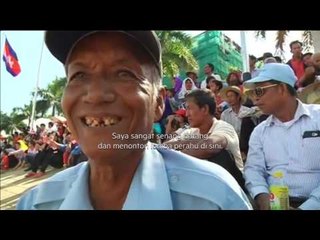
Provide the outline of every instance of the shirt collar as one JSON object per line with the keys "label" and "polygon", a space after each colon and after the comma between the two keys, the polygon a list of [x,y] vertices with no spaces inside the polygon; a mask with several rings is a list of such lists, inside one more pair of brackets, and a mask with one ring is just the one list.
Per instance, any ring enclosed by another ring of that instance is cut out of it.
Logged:
{"label": "shirt collar", "polygon": [[143,158],[139,165],[132,182],[125,202],[123,208],[125,210],[132,210],[136,209],[147,210],[171,210],[173,209],[171,196],[166,169],[165,165],[164,160],[159,152],[154,149],[152,144],[148,142],[147,148],[144,153]]}
{"label": "shirt collar", "polygon": [[90,209],[90,202],[88,199],[88,186],[87,182],[88,170],[88,165],[89,164],[85,163],[81,165],[78,173],[69,177],[67,180],[49,180],[45,182],[40,185],[34,202],[34,206],[36,209],[40,207],[41,208],[40,204],[45,204],[51,202],[58,201],[62,201],[62,206],[61,204],[60,209]]}
{"label": "shirt collar", "polygon": [[239,110],[239,111],[238,113],[234,112],[231,106],[227,109],[224,111],[227,111],[231,113],[231,112],[238,116],[238,115],[242,115],[245,114],[242,112],[246,112],[245,113],[248,112],[250,113],[254,111],[249,108],[245,106],[244,107],[241,103]]}
{"label": "shirt collar", "polygon": [[[303,115],[310,117],[311,115],[309,109],[307,109],[303,103],[298,99],[296,99],[298,102],[298,106],[296,111],[295,114],[293,123],[294,123],[300,119]],[[266,126],[270,126],[274,124],[275,124],[276,118],[272,115],[266,119]]]}
{"label": "shirt collar", "polygon": [[229,113],[233,112],[231,105],[228,109],[224,110],[225,111]]}
{"label": "shirt collar", "polygon": [[[215,128],[217,123],[219,120],[217,120],[214,116],[212,126],[210,128],[207,134],[207,135],[211,135],[213,133],[214,129]],[[199,134],[200,134],[200,131],[198,127],[197,129]]]}
{"label": "shirt collar", "polygon": [[60,210],[68,210],[72,209],[77,210],[93,210],[93,208],[90,201],[89,194],[88,180],[89,176],[89,167],[88,163],[85,163],[80,169],[77,178],[72,185],[72,186],[69,191],[60,207]]}
{"label": "shirt collar", "polygon": [[[133,178],[126,200],[123,207],[124,210],[144,209],[171,210],[173,209],[171,196],[165,164],[161,154],[156,150],[154,150],[152,144],[148,143],[146,150]],[[35,205],[56,201],[63,201],[59,209],[64,210],[93,210],[90,200],[88,187],[89,167],[89,163],[84,163],[80,168],[78,173],[73,177],[66,181],[48,181],[39,186],[39,190],[35,201]],[[46,190],[50,187],[50,191]]]}

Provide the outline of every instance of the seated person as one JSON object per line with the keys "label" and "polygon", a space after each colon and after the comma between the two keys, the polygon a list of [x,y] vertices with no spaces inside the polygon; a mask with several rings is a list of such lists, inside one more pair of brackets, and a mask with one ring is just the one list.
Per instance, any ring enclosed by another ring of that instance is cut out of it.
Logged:
{"label": "seated person", "polygon": [[230,107],[222,113],[221,118],[224,121],[232,125],[237,133],[240,143],[240,148],[243,162],[245,162],[246,157],[248,150],[248,144],[249,138],[260,116],[260,111],[255,107],[250,108],[243,105],[246,101],[246,97],[237,86],[232,86],[230,87],[224,88],[221,94],[223,99],[227,101]]}
{"label": "seated person", "polygon": [[72,134],[69,132],[67,133],[66,133],[64,138],[63,140],[63,144],[57,143],[59,142],[52,141],[52,144],[55,144],[56,147],[61,149],[62,152],[63,150],[63,167],[66,168],[71,166],[70,161],[70,154],[73,149],[77,146],[78,146],[78,143],[73,138]]}
{"label": "seated person", "polygon": [[[188,122],[186,116],[186,110],[184,109],[179,109],[179,110],[175,112],[175,114],[168,116],[166,126],[166,136],[175,136],[180,135],[183,131],[189,127],[188,124]],[[163,139],[167,141],[171,139],[170,138],[168,139]]]}
{"label": "seated person", "polygon": [[246,181],[246,186],[256,204],[258,209],[263,210],[270,210],[270,195],[269,188],[275,179],[271,176],[279,170],[283,172],[284,176],[284,181],[289,189],[289,199],[291,207],[306,210],[320,210],[320,109],[320,105],[314,104],[304,104],[297,99],[294,87],[297,79],[292,69],[287,64],[271,63],[265,65],[259,76],[244,83],[249,90],[247,95],[251,95],[255,105],[259,107],[264,113],[270,115],[265,121],[261,123],[253,130],[249,143],[249,150],[245,167],[244,174]]}
{"label": "seated person", "polygon": [[177,105],[179,105],[177,101],[176,101],[174,97],[175,93],[173,88],[171,89],[166,89],[166,99],[167,97],[169,101],[169,105],[171,109],[173,112],[177,111],[179,106]]}
{"label": "seated person", "polygon": [[78,144],[71,152],[69,157],[70,159],[69,161],[71,166],[75,166],[80,163],[84,161],[87,161],[87,158],[81,149],[81,148]]}
{"label": "seated person", "polygon": [[13,168],[16,169],[17,169],[23,165],[25,160],[25,152],[28,148],[24,141],[22,140],[18,140],[15,144],[15,151],[13,151],[9,152],[8,156],[12,156],[13,154],[18,160],[18,164]]}
{"label": "seated person", "polygon": [[242,91],[243,87],[242,84],[241,73],[238,71],[231,71],[228,75],[226,79],[226,81],[229,87],[230,86],[238,86]]}
{"label": "seated person", "polygon": [[9,170],[10,167],[9,162],[10,162],[8,154],[9,154],[8,151],[4,149],[2,152],[1,166],[1,170]]}
{"label": "seated person", "polygon": [[310,85],[316,81],[320,81],[320,52],[312,55],[310,61],[307,61],[308,64],[305,70],[304,74],[301,78],[299,82],[301,87],[306,87]]}
{"label": "seated person", "polygon": [[[41,177],[44,175],[47,168],[50,165],[55,168],[62,168],[63,166],[63,154],[64,148],[60,148],[56,143],[57,138],[57,134],[55,133],[49,133],[47,138],[43,139],[44,143],[43,144],[44,146],[40,152],[36,155],[34,160],[31,164],[31,172],[30,172],[24,177]],[[40,170],[39,172],[37,171]]]}
{"label": "seated person", "polygon": [[185,102],[187,95],[193,91],[193,90],[198,89],[195,84],[191,78],[187,78],[183,80],[182,88],[178,94],[178,100],[179,108],[185,108]]}
{"label": "seated person", "polygon": [[7,148],[3,150],[2,154],[1,169],[5,170],[14,169],[18,166],[19,162],[18,158],[17,158],[13,155],[9,155],[9,153],[15,151],[13,148]]}
{"label": "seated person", "polygon": [[221,79],[217,79],[213,76],[211,76],[207,78],[209,88],[213,94],[216,102],[216,112],[215,117],[220,120],[221,114],[224,110],[228,108],[228,106],[227,102],[224,101],[221,96],[220,93],[223,88],[223,84]]}
{"label": "seated person", "polygon": [[238,87],[234,86],[232,86],[224,88],[221,94],[222,98],[227,102],[230,107],[224,111],[221,115],[221,120],[222,120],[232,125],[236,131],[236,132],[239,138],[240,136],[241,126],[242,122],[242,118],[249,116],[251,116],[255,111],[255,109],[250,108],[243,106],[246,100],[245,96]]}
{"label": "seated person", "polygon": [[195,90],[188,95],[186,99],[186,115],[191,128],[186,130],[179,136],[167,142],[168,147],[172,147],[176,146],[184,153],[202,159],[207,159],[212,157],[225,149],[231,152],[236,162],[237,167],[242,171],[243,165],[239,147],[239,140],[237,134],[232,126],[224,121],[218,120],[214,117],[216,111],[216,107],[214,97],[211,91],[202,89],[204,90]]}
{"label": "seated person", "polygon": [[37,155],[38,151],[38,147],[39,147],[34,140],[31,140],[28,145],[28,149],[25,157],[25,164],[27,164],[30,166],[24,171],[28,171],[31,170],[31,164],[34,160],[36,155]]}

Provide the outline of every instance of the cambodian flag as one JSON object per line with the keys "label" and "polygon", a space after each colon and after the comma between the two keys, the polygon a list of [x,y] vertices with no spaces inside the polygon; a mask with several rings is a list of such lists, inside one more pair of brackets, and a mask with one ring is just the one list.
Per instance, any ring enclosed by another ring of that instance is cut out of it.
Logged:
{"label": "cambodian flag", "polygon": [[18,61],[17,55],[10,45],[7,39],[5,41],[3,57],[3,61],[5,62],[7,71],[14,77],[18,75],[21,71],[20,65]]}

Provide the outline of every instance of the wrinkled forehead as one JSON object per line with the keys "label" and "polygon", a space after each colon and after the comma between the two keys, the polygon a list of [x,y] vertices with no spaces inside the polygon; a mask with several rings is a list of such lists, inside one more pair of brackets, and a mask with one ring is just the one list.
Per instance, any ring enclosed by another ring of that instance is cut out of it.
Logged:
{"label": "wrinkled forehead", "polygon": [[101,54],[102,52],[106,52],[113,53],[114,56],[120,56],[120,54],[125,54],[127,58],[137,58],[142,62],[148,61],[152,62],[151,58],[144,48],[133,38],[123,33],[119,32],[93,32],[93,33],[86,35],[78,40],[72,47],[69,51],[65,65],[66,68],[70,62],[78,57],[82,58],[83,54],[91,53],[96,54]]}

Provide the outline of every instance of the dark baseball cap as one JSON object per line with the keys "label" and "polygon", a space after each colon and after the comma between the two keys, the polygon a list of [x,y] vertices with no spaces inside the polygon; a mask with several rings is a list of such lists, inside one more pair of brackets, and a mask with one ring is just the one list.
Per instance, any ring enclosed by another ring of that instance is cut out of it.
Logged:
{"label": "dark baseball cap", "polygon": [[[45,31],[45,42],[49,50],[59,61],[65,65],[68,56],[70,52],[77,43],[84,38],[94,33],[103,32],[102,31],[94,31]],[[112,32],[120,32],[126,34],[134,39],[143,46],[143,47],[149,54],[153,60],[157,67],[162,78],[161,48],[161,45],[159,39],[154,31],[109,31]]]}

